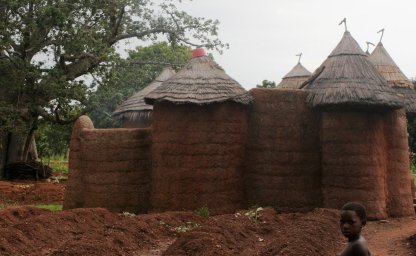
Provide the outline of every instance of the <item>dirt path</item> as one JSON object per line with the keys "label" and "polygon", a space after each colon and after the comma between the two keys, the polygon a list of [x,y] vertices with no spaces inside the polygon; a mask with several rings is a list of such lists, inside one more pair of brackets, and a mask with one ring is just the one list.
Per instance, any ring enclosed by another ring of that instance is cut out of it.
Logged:
{"label": "dirt path", "polygon": [[376,222],[378,221],[369,222],[366,227],[364,232],[364,236],[368,242],[373,256],[400,256],[415,255],[415,252],[411,250],[409,243],[405,240],[410,236],[416,234],[416,217],[406,217],[408,218],[391,219],[386,223]]}

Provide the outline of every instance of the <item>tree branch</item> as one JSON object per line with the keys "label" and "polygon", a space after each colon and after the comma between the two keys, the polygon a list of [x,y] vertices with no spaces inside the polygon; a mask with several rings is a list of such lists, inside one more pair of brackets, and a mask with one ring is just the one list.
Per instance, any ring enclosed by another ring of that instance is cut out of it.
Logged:
{"label": "tree branch", "polygon": [[54,114],[53,115],[49,113],[44,109],[38,106],[36,110],[36,114],[44,118],[44,119],[53,123],[61,124],[61,125],[73,123],[77,118],[86,113],[86,110],[83,111],[75,116],[70,118],[71,119],[62,119],[60,116],[58,111],[60,107],[59,103],[58,105],[53,111]]}

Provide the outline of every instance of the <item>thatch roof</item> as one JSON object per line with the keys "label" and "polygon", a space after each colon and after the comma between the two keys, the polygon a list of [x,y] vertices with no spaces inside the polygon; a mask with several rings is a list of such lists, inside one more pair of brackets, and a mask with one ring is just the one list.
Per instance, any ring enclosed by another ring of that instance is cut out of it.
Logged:
{"label": "thatch roof", "polygon": [[369,107],[398,108],[403,106],[401,100],[393,89],[389,87],[384,79],[378,72],[355,40],[347,30],[339,43],[329,56],[311,77],[308,82],[306,89],[309,90],[307,101],[311,106],[316,107],[346,106],[355,108],[358,107]]}
{"label": "thatch roof", "polygon": [[236,81],[226,74],[224,70],[214,61],[201,52],[196,55],[194,50],[193,57],[188,64],[172,77],[155,90],[147,95],[145,98],[146,103],[151,104],[158,101],[167,101],[178,104],[188,103],[199,104],[199,105],[229,101],[233,101],[238,103],[247,104],[251,102],[252,98],[244,88]]}
{"label": "thatch roof", "polygon": [[293,67],[291,71],[284,76],[282,80],[277,86],[276,88],[281,89],[285,88],[294,89],[299,89],[300,85],[304,82],[310,77],[312,73],[305,68],[299,61],[296,66]]}
{"label": "thatch roof", "polygon": [[374,65],[380,74],[384,77],[388,84],[390,86],[398,92],[400,97],[401,95],[404,99],[404,104],[407,112],[416,113],[416,90],[414,90],[414,86],[410,80],[405,76],[386,50],[380,41],[377,46],[374,50],[369,57],[369,59]]}
{"label": "thatch roof", "polygon": [[175,73],[171,66],[166,66],[160,74],[148,85],[136,93],[125,101],[113,112],[112,116],[117,119],[123,119],[136,120],[141,117],[146,116],[148,117],[153,109],[153,106],[145,103],[144,98],[145,96],[157,88],[165,81],[174,75]]}

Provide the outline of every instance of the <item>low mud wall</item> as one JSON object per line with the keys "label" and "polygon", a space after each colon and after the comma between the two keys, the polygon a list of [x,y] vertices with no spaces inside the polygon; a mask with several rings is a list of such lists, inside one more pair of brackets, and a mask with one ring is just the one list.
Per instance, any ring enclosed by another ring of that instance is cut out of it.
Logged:
{"label": "low mud wall", "polygon": [[246,107],[235,103],[226,103],[205,105],[201,106],[195,105],[177,105],[166,103],[157,103],[154,105],[152,131],[153,138],[152,155],[153,166],[152,175],[152,188],[151,203],[154,211],[177,210],[194,210],[206,205],[211,213],[229,213],[246,206],[243,194],[242,174],[247,125],[246,112]]}
{"label": "low mud wall", "polygon": [[[116,212],[126,211],[136,213],[146,213],[149,209],[150,181],[151,159],[151,134],[149,129],[87,129],[83,128],[72,140],[78,140],[78,151],[71,147],[70,156],[70,173],[69,184],[70,190],[67,194],[64,205],[65,209],[77,207],[103,207]],[[71,195],[71,193],[79,193],[76,195]]]}
{"label": "low mud wall", "polygon": [[244,176],[246,194],[250,205],[272,206],[282,212],[305,211],[321,206],[321,197],[319,127],[319,113],[311,110],[305,104],[305,91],[284,89],[286,90],[254,89],[249,92],[254,98],[254,102],[249,111],[249,127]]}

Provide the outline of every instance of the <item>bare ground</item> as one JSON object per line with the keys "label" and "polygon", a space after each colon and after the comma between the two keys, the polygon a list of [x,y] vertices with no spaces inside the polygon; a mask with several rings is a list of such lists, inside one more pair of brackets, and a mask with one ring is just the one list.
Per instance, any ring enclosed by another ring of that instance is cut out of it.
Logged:
{"label": "bare ground", "polygon": [[[56,212],[25,206],[43,203],[62,203],[65,187],[65,183],[31,182],[1,182],[0,183],[0,205],[7,208],[0,211],[0,255],[145,255],[303,255],[337,255],[346,243],[338,228],[338,210],[318,209],[308,213],[278,214],[272,209],[263,209],[258,220],[249,219],[246,209],[233,214],[221,215],[204,218],[191,212],[169,212],[138,215],[112,213],[104,209],[97,208],[89,209],[78,209]],[[408,239],[416,233],[416,217],[412,217],[389,219],[387,223],[376,221],[367,223],[364,233],[374,256],[416,255],[416,238]]]}

